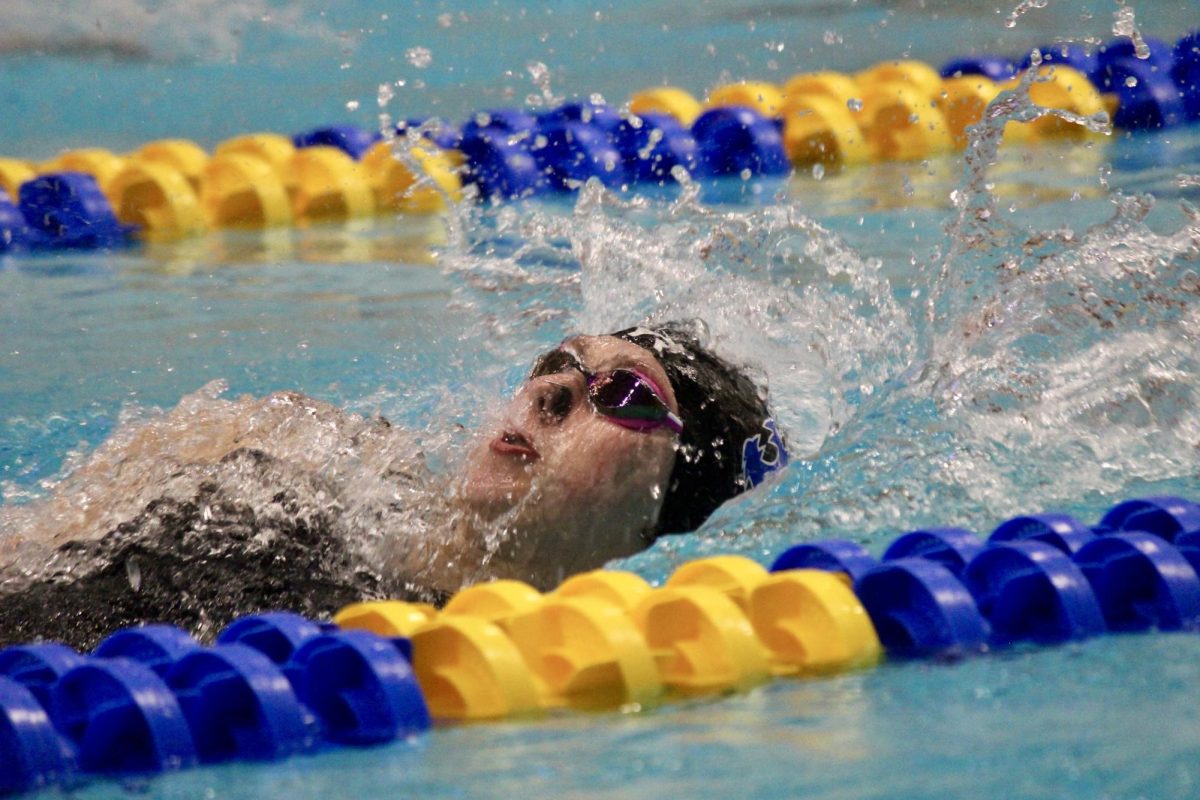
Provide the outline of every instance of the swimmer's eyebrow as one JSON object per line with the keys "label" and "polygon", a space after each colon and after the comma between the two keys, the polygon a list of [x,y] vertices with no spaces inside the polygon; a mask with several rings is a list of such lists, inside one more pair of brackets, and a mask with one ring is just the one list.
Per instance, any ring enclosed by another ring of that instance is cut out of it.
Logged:
{"label": "swimmer's eyebrow", "polygon": [[581,359],[590,371],[597,372],[622,368],[629,369],[631,368],[641,372],[659,386],[659,391],[666,392],[670,385],[669,378],[660,364],[639,356],[631,356],[623,353],[601,359],[596,363],[587,358],[593,350],[593,346],[577,338],[567,338],[559,347]]}
{"label": "swimmer's eyebrow", "polygon": [[587,369],[593,372],[623,368],[635,368],[652,375],[657,371],[661,371],[661,365],[652,364],[644,358],[629,356],[625,354],[610,355],[606,357],[602,357],[597,361],[590,358],[594,353],[594,346],[586,343],[579,339],[571,338],[564,341],[559,348],[575,356],[586,365]]}

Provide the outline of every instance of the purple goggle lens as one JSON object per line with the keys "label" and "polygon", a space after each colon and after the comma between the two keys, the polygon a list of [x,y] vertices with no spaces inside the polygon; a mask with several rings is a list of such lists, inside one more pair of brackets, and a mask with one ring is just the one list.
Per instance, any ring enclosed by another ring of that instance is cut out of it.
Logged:
{"label": "purple goggle lens", "polygon": [[679,416],[672,412],[650,378],[632,369],[621,368],[595,373],[587,371],[572,353],[559,349],[542,356],[535,365],[529,378],[534,378],[575,369],[585,376],[590,402],[596,411],[615,423],[633,430],[648,431],[664,426],[677,433],[682,432],[683,424]]}

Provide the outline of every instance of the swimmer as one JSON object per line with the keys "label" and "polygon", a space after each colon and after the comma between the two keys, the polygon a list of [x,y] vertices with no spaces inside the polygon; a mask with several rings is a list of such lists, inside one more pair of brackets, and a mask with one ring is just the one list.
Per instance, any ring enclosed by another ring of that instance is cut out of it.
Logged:
{"label": "swimmer", "polygon": [[346,603],[365,598],[393,597],[440,602],[464,585],[492,578],[516,578],[548,591],[565,577],[646,548],[660,535],[693,531],[721,504],[788,463],[783,440],[768,412],[764,394],[745,373],[710,351],[693,325],[671,324],[593,336],[572,336],[539,358],[511,401],[482,429],[449,483],[432,474],[414,437],[379,418],[367,419],[293,392],[223,401],[213,389],[187,397],[170,413],[121,428],[48,498],[40,503],[0,510],[0,644],[47,637],[86,647],[117,627],[148,621],[172,622],[209,637],[235,616],[278,607],[324,618]]}

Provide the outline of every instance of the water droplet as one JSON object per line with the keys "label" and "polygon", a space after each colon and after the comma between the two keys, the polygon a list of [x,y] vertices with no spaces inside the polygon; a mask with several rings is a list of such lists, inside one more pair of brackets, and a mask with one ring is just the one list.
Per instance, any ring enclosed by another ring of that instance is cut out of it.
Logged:
{"label": "water droplet", "polygon": [[432,64],[433,58],[431,51],[427,47],[416,46],[405,51],[406,60],[415,67],[420,68],[426,68]]}
{"label": "water droplet", "polygon": [[862,111],[863,107],[863,100],[856,98],[851,98],[847,100],[847,106],[849,110],[856,112]]}
{"label": "water droplet", "polygon": [[137,593],[140,589],[142,578],[140,567],[135,557],[131,557],[125,561],[126,574],[131,589]]}
{"label": "water droplet", "polygon": [[386,83],[381,83],[377,90],[377,103],[380,109],[385,108],[394,97],[394,92],[390,84]]}
{"label": "water droplet", "polygon": [[824,44],[832,46],[842,44],[844,40],[843,36],[835,31],[831,30],[826,30],[822,37]]}
{"label": "water droplet", "polygon": [[748,168],[744,168],[739,174],[743,181],[748,181],[752,178],[753,174],[752,170]]}
{"label": "water droplet", "polygon": [[448,12],[439,15],[437,19],[439,26],[443,28],[450,28],[453,23],[453,15]]}
{"label": "water droplet", "polygon": [[822,180],[825,175],[825,169],[824,165],[818,162],[813,165],[812,170],[812,177],[817,180]]}
{"label": "water droplet", "polygon": [[345,103],[346,109],[353,112],[359,109],[360,103],[358,100],[350,100]]}
{"label": "water droplet", "polygon": [[1138,81],[1136,77],[1131,75],[1126,77],[1124,83],[1125,87],[1132,88],[1138,86]]}

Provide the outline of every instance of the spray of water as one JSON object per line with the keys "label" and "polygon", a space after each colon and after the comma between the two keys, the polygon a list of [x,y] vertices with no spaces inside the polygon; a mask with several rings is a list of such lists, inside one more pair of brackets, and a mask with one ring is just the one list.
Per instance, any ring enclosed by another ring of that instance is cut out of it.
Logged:
{"label": "spray of water", "polygon": [[1197,320],[1195,260],[1200,243],[1196,212],[1184,203],[1182,225],[1165,234],[1146,224],[1155,199],[1111,192],[1112,217],[1077,231],[1065,223],[1046,229],[1003,221],[992,176],[1005,126],[1054,116],[1102,135],[1110,131],[1107,117],[1086,118],[1031,103],[1028,88],[1049,76],[1030,72],[1015,88],[1000,95],[974,129],[943,242],[916,263],[912,274],[897,282],[887,263],[861,254],[790,201],[763,208],[712,208],[699,203],[700,186],[686,182],[673,203],[621,199],[596,184],[585,186],[569,216],[548,207],[509,209],[475,231],[470,252],[444,253],[443,264],[466,277],[458,301],[480,311],[481,334],[497,345],[497,358],[518,353],[548,325],[554,330],[608,331],[645,319],[702,318],[715,347],[762,374],[799,459],[784,479],[724,507],[697,536],[669,539],[625,564],[655,578],[684,558],[729,549],[764,557],[796,539],[836,535],[871,541],[906,525],[962,524],[984,530],[1010,513],[1055,508],[1091,515],[1116,497],[1157,488],[1193,492],[1199,399],[1188,377],[1200,364],[1194,329]]}

